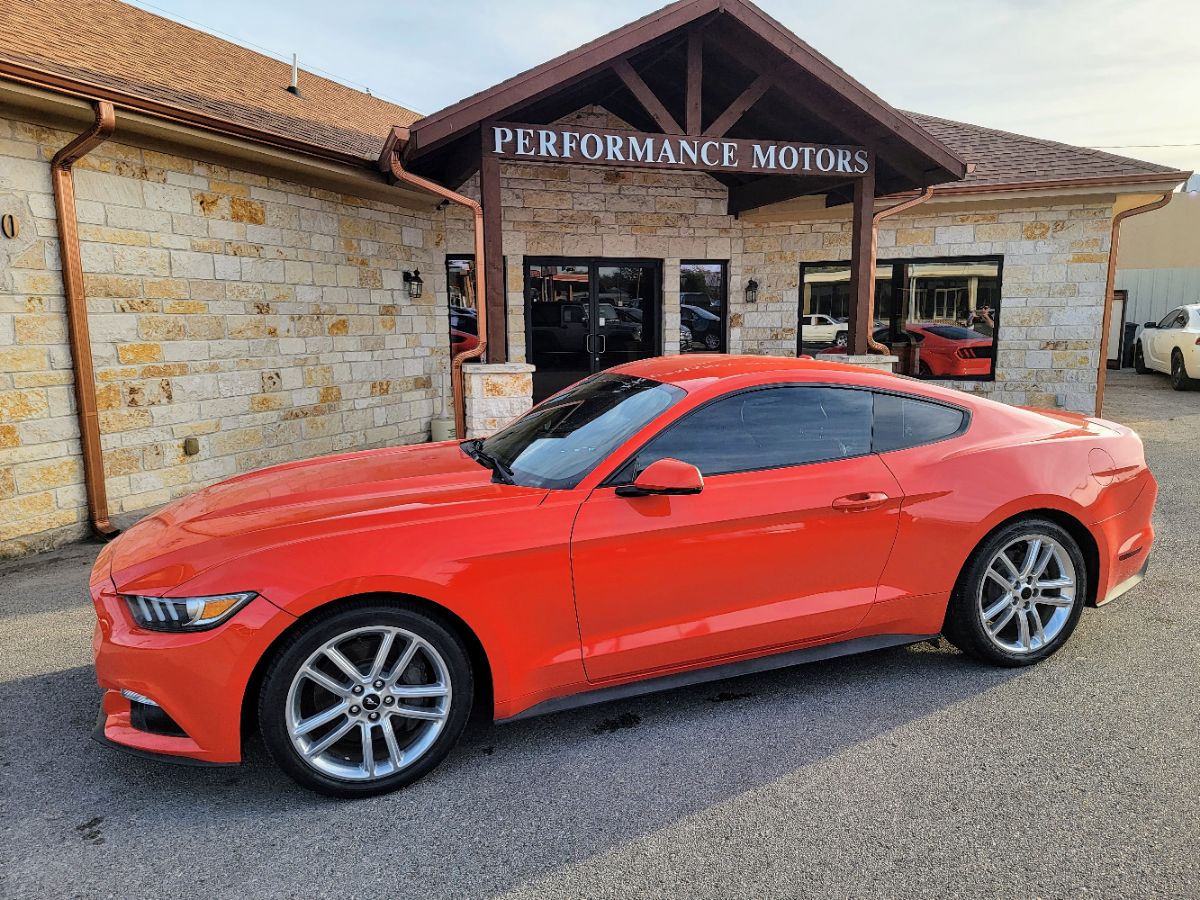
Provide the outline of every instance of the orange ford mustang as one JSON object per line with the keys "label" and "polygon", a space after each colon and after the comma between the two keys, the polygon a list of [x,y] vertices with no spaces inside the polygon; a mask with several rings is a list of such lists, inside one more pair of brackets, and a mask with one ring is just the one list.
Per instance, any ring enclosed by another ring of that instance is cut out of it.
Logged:
{"label": "orange ford mustang", "polygon": [[257,726],[278,765],[306,787],[337,796],[362,796],[396,789],[426,774],[451,751],[476,700],[504,720],[710,679],[944,636],[965,652],[995,665],[1022,666],[1044,659],[1068,640],[1085,606],[1111,601],[1143,578],[1153,537],[1151,514],[1157,491],[1137,435],[1123,426],[1083,416],[1023,409],[860,367],[792,359],[723,356],[659,358],[607,370],[554,396],[489,439],[357,452],[277,466],[201,490],[137,524],[101,551],[89,584],[98,615],[94,658],[104,697],[98,737],[109,743],[188,761],[236,763],[247,731]]}

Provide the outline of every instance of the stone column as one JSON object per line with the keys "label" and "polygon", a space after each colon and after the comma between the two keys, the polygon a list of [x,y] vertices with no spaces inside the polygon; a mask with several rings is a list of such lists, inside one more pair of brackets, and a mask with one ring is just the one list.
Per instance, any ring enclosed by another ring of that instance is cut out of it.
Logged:
{"label": "stone column", "polygon": [[832,361],[867,367],[891,373],[895,371],[895,365],[899,362],[899,358],[891,355],[873,354],[863,354],[861,355],[851,355],[832,357],[827,357]]}
{"label": "stone column", "polygon": [[468,363],[463,365],[467,438],[487,437],[532,407],[532,377],[535,367],[526,363],[505,363]]}

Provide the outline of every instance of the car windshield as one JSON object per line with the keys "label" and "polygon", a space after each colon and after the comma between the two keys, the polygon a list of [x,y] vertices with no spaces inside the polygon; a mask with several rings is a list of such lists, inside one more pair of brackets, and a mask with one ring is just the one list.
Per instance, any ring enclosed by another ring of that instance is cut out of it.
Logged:
{"label": "car windshield", "polygon": [[582,478],[626,440],[685,395],[683,389],[644,378],[608,373],[602,373],[586,379],[543,403],[477,447],[482,458],[494,460],[513,482],[525,486],[552,489],[574,488]]}

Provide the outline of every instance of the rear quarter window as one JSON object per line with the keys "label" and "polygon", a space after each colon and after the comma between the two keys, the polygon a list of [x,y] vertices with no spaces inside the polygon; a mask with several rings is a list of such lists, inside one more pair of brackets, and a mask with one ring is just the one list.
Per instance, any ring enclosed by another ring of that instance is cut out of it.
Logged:
{"label": "rear quarter window", "polygon": [[877,454],[941,441],[961,433],[967,424],[967,413],[960,408],[910,397],[886,394],[876,394],[874,400],[873,449]]}

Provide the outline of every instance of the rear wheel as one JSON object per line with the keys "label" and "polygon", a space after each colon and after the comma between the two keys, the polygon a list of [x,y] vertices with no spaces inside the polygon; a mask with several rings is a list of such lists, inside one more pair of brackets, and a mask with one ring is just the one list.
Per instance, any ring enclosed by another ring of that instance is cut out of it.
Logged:
{"label": "rear wheel", "polygon": [[1033,518],[1011,523],[987,538],[973,553],[952,595],[942,634],[964,653],[997,665],[1016,667],[1033,664],[1057,651],[1065,643],[1078,623],[1087,589],[1087,573],[1083,556],[1075,540],[1061,526],[1047,520]]}
{"label": "rear wheel", "polygon": [[1146,366],[1142,344],[1140,341],[1135,344],[1134,353],[1134,366],[1136,374],[1149,374],[1151,370]]}
{"label": "rear wheel", "polygon": [[382,602],[342,611],[315,621],[287,643],[266,672],[260,697],[260,728],[271,755],[290,777],[310,790],[336,797],[365,797],[390,792],[418,780],[440,763],[461,735],[472,704],[472,674],[468,656],[459,638],[439,620],[415,610]]}
{"label": "rear wheel", "polygon": [[1181,351],[1177,348],[1172,352],[1170,381],[1173,388],[1178,391],[1183,391],[1195,389],[1200,384],[1200,380],[1192,378],[1188,376],[1184,359]]}
{"label": "rear wheel", "polygon": [[921,377],[932,377],[933,374],[931,369],[927,362],[920,360],[918,366],[918,372]]}

